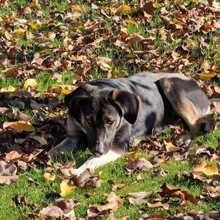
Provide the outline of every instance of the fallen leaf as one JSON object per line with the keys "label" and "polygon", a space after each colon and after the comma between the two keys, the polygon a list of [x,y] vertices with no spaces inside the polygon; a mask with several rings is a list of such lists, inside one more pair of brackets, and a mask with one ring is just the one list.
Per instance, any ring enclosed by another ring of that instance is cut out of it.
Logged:
{"label": "fallen leaf", "polygon": [[88,189],[93,189],[99,187],[100,187],[101,183],[102,183],[102,179],[98,176],[100,175],[91,175],[90,171],[87,168],[84,172],[77,177],[74,177],[70,180],[73,181],[76,186]]}
{"label": "fallen leaf", "polygon": [[123,21],[128,24],[132,24],[137,26],[138,25],[137,22],[131,19],[127,19]]}
{"label": "fallen leaf", "polygon": [[20,133],[24,131],[28,132],[32,132],[36,130],[35,129],[30,123],[23,121],[19,121],[15,122],[4,122],[3,127],[3,129],[7,130],[9,129],[13,130],[14,133]]}
{"label": "fallen leaf", "polygon": [[115,190],[119,189],[123,188],[127,186],[127,184],[123,183],[121,184],[117,184],[112,186],[112,191],[117,191]]}
{"label": "fallen leaf", "polygon": [[12,162],[16,161],[21,158],[21,154],[16,151],[12,150],[14,151],[10,151],[9,153],[6,153],[4,160],[8,162]]}
{"label": "fallen leaf", "polygon": [[154,1],[147,1],[144,5],[140,10],[145,12],[146,13],[151,15],[154,14],[155,10],[156,12],[156,7],[154,5]]}
{"label": "fallen leaf", "polygon": [[16,206],[21,205],[27,205],[27,202],[26,197],[19,194],[15,195],[15,197],[13,199],[14,203],[15,201]]}
{"label": "fallen leaf", "polygon": [[48,173],[44,173],[44,177],[46,180],[53,181],[55,180],[56,176],[55,174]]}
{"label": "fallen leaf", "polygon": [[6,161],[0,160],[0,176],[14,176],[17,172],[17,167],[13,164],[8,163],[4,162]]}
{"label": "fallen leaf", "polygon": [[116,9],[115,9],[114,13],[115,15],[119,15],[120,13],[127,12],[131,10],[131,7],[127,5],[121,5],[121,6]]}
{"label": "fallen leaf", "polygon": [[9,185],[13,183],[18,182],[16,181],[20,178],[19,177],[18,175],[13,175],[15,176],[0,176],[0,185]]}
{"label": "fallen leaf", "polygon": [[129,193],[129,198],[128,198],[130,203],[134,205],[138,205],[147,203],[149,200],[148,196],[149,197],[153,194],[149,192],[135,192],[133,193]]}
{"label": "fallen leaf", "polygon": [[175,152],[180,150],[181,148],[174,145],[171,141],[169,142],[164,141],[165,143],[165,147],[168,153],[169,152]]}
{"label": "fallen leaf", "polygon": [[5,92],[15,92],[16,90],[16,88],[12,86],[9,86],[5,88],[1,88],[0,91],[0,92],[4,93]]}
{"label": "fallen leaf", "polygon": [[195,204],[196,204],[199,202],[190,194],[185,191],[180,190],[182,189],[177,188],[173,188],[167,185],[167,183],[164,183],[161,188],[162,190],[163,191],[159,194],[163,197],[169,198],[170,197],[176,197],[180,199],[185,205],[187,199],[188,200],[192,203]]}
{"label": "fallen leaf", "polygon": [[105,216],[108,212],[107,210],[99,211],[97,207],[93,206],[90,206],[87,211],[87,217],[88,219],[93,218],[101,217]]}
{"label": "fallen leaf", "polygon": [[200,73],[202,74],[198,74],[199,78],[206,81],[207,80],[209,80],[215,77],[216,76],[218,75],[215,73]]}
{"label": "fallen leaf", "polygon": [[61,191],[60,195],[63,197],[65,197],[72,193],[75,189],[76,188],[75,186],[71,184],[69,180],[63,180],[60,185],[60,189]]}
{"label": "fallen leaf", "polygon": [[23,37],[25,34],[26,30],[23,28],[16,28],[18,29],[14,30],[14,34],[19,37]]}
{"label": "fallen leaf", "polygon": [[147,159],[143,158],[135,160],[128,159],[125,165],[125,168],[129,173],[130,174],[138,172],[141,172],[143,170],[147,170],[153,168],[153,166]]}
{"label": "fallen leaf", "polygon": [[152,208],[163,208],[165,210],[169,210],[170,206],[168,203],[164,203],[158,202],[152,204],[148,202],[147,203],[147,207]]}
{"label": "fallen leaf", "polygon": [[112,192],[108,195],[107,199],[108,203],[104,205],[103,205],[97,207],[99,211],[109,210],[116,211],[123,203],[123,199],[122,199],[113,192]]}
{"label": "fallen leaf", "polygon": [[207,176],[212,176],[216,174],[218,174],[218,168],[217,164],[210,163],[205,161],[203,161],[199,163],[193,168],[193,172],[198,173],[196,172],[201,172],[205,174]]}
{"label": "fallen leaf", "polygon": [[45,216],[59,218],[63,216],[63,212],[58,206],[54,205],[48,205],[48,206],[44,208],[40,211],[40,215],[41,214]]}
{"label": "fallen leaf", "polygon": [[48,144],[47,139],[46,141],[45,137],[36,135],[32,135],[28,138],[31,138],[37,141],[42,145],[40,146],[47,145]]}
{"label": "fallen leaf", "polygon": [[76,186],[82,187],[86,184],[85,183],[89,181],[91,177],[91,174],[89,170],[87,169],[77,177],[74,177],[72,180]]}
{"label": "fallen leaf", "polygon": [[37,79],[29,78],[31,79],[27,79],[24,83],[23,87],[25,90],[29,87],[32,87],[33,88],[38,86],[38,84],[36,80]]}
{"label": "fallen leaf", "polygon": [[212,198],[219,199],[220,199],[220,186],[212,187],[214,186],[206,186],[208,187],[204,187],[202,194],[204,196],[208,196]]}

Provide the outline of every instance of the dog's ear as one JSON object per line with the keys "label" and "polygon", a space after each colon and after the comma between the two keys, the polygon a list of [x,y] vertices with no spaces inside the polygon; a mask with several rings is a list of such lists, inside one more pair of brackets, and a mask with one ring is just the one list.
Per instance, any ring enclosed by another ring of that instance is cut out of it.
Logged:
{"label": "dog's ear", "polygon": [[111,95],[111,98],[115,104],[119,107],[121,111],[123,116],[130,124],[134,124],[137,118],[139,110],[140,102],[138,96],[129,92],[121,90],[114,90]]}
{"label": "dog's ear", "polygon": [[64,97],[64,101],[65,105],[69,108],[71,107],[73,97],[72,93],[70,93]]}
{"label": "dog's ear", "polygon": [[88,96],[75,96],[71,95],[71,93],[67,95],[66,95],[64,99],[64,102],[67,107],[68,107],[69,111],[73,117],[74,116],[77,119],[81,118],[80,117],[80,103],[89,99]]}
{"label": "dog's ear", "polygon": [[[79,102],[79,101],[89,97],[93,92],[95,87],[92,85],[86,83],[81,86],[77,88],[77,89],[65,96],[64,101],[65,105],[70,109],[72,107],[75,107],[75,102]],[[73,103],[73,106],[72,105]]]}

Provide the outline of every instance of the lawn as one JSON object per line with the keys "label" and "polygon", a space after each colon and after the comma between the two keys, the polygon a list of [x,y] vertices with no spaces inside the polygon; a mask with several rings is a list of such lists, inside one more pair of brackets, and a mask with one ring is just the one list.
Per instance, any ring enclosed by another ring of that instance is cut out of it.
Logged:
{"label": "lawn", "polygon": [[[197,219],[205,216],[214,219],[220,218],[220,189],[219,159],[220,155],[220,41],[220,0],[202,1],[191,0],[183,1],[76,1],[58,1],[25,0],[9,1],[0,1],[0,151],[0,192],[1,196],[0,219],[78,219],[165,219],[169,218],[182,219],[187,216]],[[202,134],[194,139],[187,158],[185,149],[176,147],[174,140],[175,136],[185,131],[181,123],[167,128],[159,135],[150,140],[140,142],[130,149],[131,153],[124,157],[97,169],[94,174],[86,173],[78,179],[64,173],[65,168],[81,165],[90,154],[88,150],[84,152],[70,153],[53,161],[48,156],[47,152],[65,137],[65,121],[67,110],[63,102],[63,97],[86,81],[98,78],[110,78],[125,77],[143,71],[154,71],[181,72],[195,79],[210,99],[210,103],[216,125],[214,131],[208,134]]]}

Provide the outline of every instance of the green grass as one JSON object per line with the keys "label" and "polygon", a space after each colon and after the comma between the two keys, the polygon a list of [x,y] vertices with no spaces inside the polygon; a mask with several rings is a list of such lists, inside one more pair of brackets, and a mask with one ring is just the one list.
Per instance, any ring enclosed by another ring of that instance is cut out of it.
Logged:
{"label": "green grass", "polygon": [[[30,1],[18,0],[8,2],[8,6],[4,7],[0,4],[0,17],[2,18],[0,26],[0,88],[14,87],[18,90],[23,89],[23,84],[27,78],[36,78],[38,83],[37,92],[43,95],[53,85],[72,85],[74,80],[79,78],[83,81],[88,79],[106,77],[107,72],[100,69],[97,63],[97,56],[112,58],[110,65],[112,78],[130,75],[142,71],[147,71],[156,69],[189,72],[193,75],[204,71],[197,60],[209,61],[213,68],[210,72],[220,68],[219,35],[219,30],[207,32],[200,31],[181,34],[180,30],[167,26],[162,22],[160,10],[164,7],[168,12],[167,17],[174,23],[178,21],[176,14],[177,10],[173,1],[155,1],[156,13],[145,17],[138,11],[137,1],[127,1],[123,3],[131,6],[131,10],[113,17],[112,11],[123,4],[121,0],[115,5],[107,1],[93,1],[100,8],[96,9],[92,8],[90,3],[81,0],[76,3],[81,7],[81,16],[70,21],[65,20],[67,13],[76,13],[70,6],[69,1],[39,1],[40,8],[35,8]],[[180,175],[177,179],[177,173],[184,171],[191,172],[196,162],[205,159],[197,157],[195,161],[183,160],[179,161],[171,159],[156,168],[141,172],[142,179],[138,181],[136,173],[129,176],[124,168],[126,160],[125,156],[96,170],[96,174],[102,172],[101,176],[103,182],[100,188],[91,190],[78,188],[65,199],[73,198],[80,202],[80,206],[75,209],[76,217],[86,217],[87,210],[90,205],[105,204],[107,195],[111,192],[112,185],[108,181],[114,182],[115,184],[126,183],[127,187],[117,190],[116,194],[124,199],[123,205],[113,214],[118,219],[126,216],[133,220],[139,219],[142,214],[160,213],[167,217],[172,216],[177,208],[181,211],[180,205],[172,205],[170,210],[171,214],[161,209],[149,209],[145,204],[137,206],[129,204],[129,193],[143,191],[154,193],[161,191],[161,187],[165,181],[172,187],[179,188],[188,192],[197,198],[200,196],[205,183],[184,178]],[[51,193],[60,193],[61,174],[57,172],[57,179],[52,182],[46,181],[43,176],[47,169],[39,169],[31,168],[27,171],[19,173],[20,177],[17,183],[0,187],[1,202],[0,207],[0,219],[5,220],[29,219],[28,214],[41,210],[46,204],[54,203],[54,199],[46,196]],[[195,138],[191,151],[193,152],[200,147],[208,147],[217,148],[219,144],[220,128],[215,131]],[[51,70],[45,71],[35,68],[31,75],[28,71],[36,53],[44,60],[48,56],[51,60]],[[219,202],[214,199],[209,198],[196,205],[189,203],[189,210],[199,210],[206,212],[213,209],[219,211]],[[91,155],[87,151],[74,154],[68,154],[63,158],[57,158],[57,161],[66,162],[75,159],[78,167]],[[41,110],[33,112],[28,103],[23,111],[43,122],[50,117],[51,112]],[[144,44],[140,43],[129,47],[129,36],[139,35],[148,40]],[[27,197],[27,204],[16,206],[12,199],[18,194]],[[200,7],[202,3],[188,0],[181,3],[189,10]],[[22,26],[33,35],[15,36],[13,31]],[[165,176],[159,176],[152,178],[152,174],[155,169],[163,169],[169,173]],[[172,131],[167,129],[159,136],[159,140],[172,137]],[[67,36],[73,41],[73,50],[67,50],[64,42]],[[152,158],[151,152],[145,151],[139,153],[139,157]],[[61,83],[51,79],[54,73],[62,75]],[[85,66],[92,67],[85,73],[77,74],[77,70]],[[148,51],[148,50],[156,52],[157,56],[150,53],[136,55],[134,51]],[[127,28],[128,38],[124,40],[121,34],[121,28]],[[185,45],[194,44],[193,48],[187,52],[181,49]],[[184,52],[184,59],[173,59],[173,52],[179,53],[181,57]],[[102,37],[105,39],[93,49],[92,43]],[[26,14],[21,11],[26,6],[32,8],[32,13]],[[214,86],[220,86],[219,79],[214,79],[209,82]],[[53,40],[48,38],[48,32],[54,32],[57,37]],[[12,118],[1,116],[1,121],[16,120],[16,116]],[[136,25],[124,23],[127,18],[136,21]],[[201,12],[200,16],[204,16],[207,22],[213,22],[212,17],[206,16]],[[159,32],[160,27],[165,29],[166,40]],[[27,23],[17,25],[13,16],[21,22],[26,19]],[[64,135],[60,133],[53,136],[60,141]],[[58,68],[53,65],[55,61],[59,61],[63,64]],[[42,16],[36,16],[36,11],[43,12]],[[98,22],[91,29],[87,28],[94,22]],[[6,29],[11,36],[9,40],[5,33]],[[85,197],[88,193],[93,195],[89,198]],[[11,68],[13,75],[6,71]],[[200,45],[203,38],[206,44]],[[49,103],[42,98],[41,102]],[[85,60],[77,60],[80,56]],[[58,99],[63,100],[63,94]],[[39,26],[33,25],[40,22]],[[184,60],[189,60],[188,65]],[[153,198],[149,198],[150,203]],[[22,138],[27,137],[23,134]],[[37,98],[33,95],[33,99]]]}
{"label": "green grass", "polygon": [[[193,182],[184,178],[176,179],[176,174],[181,171],[192,171],[192,164],[188,161],[180,161],[170,160],[165,164],[161,164],[160,168],[168,172],[168,175],[163,177],[159,176],[152,178],[151,174],[154,169],[141,172],[142,180],[137,180],[137,174],[130,175],[129,177],[124,169],[125,159],[124,157],[114,162],[108,164],[103,167],[96,170],[96,173],[102,172],[101,176],[103,182],[100,188],[92,190],[77,188],[75,192],[69,195],[67,198],[73,198],[79,201],[81,205],[75,209],[77,217],[86,217],[86,212],[89,205],[92,205],[106,203],[106,197],[111,191],[112,186],[109,182],[110,179],[115,184],[125,183],[128,185],[124,188],[118,189],[115,193],[124,199],[124,205],[115,213],[115,217],[120,218],[129,215],[129,219],[139,219],[141,211],[145,213],[162,213],[156,209],[148,209],[145,204],[137,206],[129,204],[128,200],[129,196],[129,193],[146,191],[152,193],[161,192],[160,186],[161,187],[165,181],[172,187],[179,188],[188,192],[197,198],[201,194],[204,184]],[[48,194],[53,192],[58,193],[60,192],[59,185],[62,179],[57,174],[57,179],[53,182],[46,181],[43,177],[45,170],[38,170],[32,169],[29,171],[21,174],[19,181],[15,184],[7,186],[1,187],[0,190],[2,197],[0,217],[2,219],[7,219],[10,215],[10,219],[28,219],[25,213],[41,209],[45,203],[53,203],[53,200],[47,198]],[[208,211],[212,209],[218,209],[218,203],[210,201],[210,202],[197,205],[190,204],[190,209]],[[15,208],[15,205],[12,198],[17,194],[25,196],[28,204],[35,204],[34,209],[24,205]],[[89,154],[77,154],[76,157],[80,156],[78,162],[82,163]],[[171,206],[171,212],[174,212],[176,206]],[[167,217],[170,215],[164,211],[161,212]],[[86,198],[86,193],[93,195],[89,198]],[[209,143],[208,138],[206,143]],[[144,153],[140,156],[143,157]]]}

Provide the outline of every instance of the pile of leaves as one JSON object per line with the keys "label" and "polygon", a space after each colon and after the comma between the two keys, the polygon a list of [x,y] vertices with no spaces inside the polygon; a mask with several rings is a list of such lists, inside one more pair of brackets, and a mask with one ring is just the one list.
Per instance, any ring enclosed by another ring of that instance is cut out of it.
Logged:
{"label": "pile of leaves", "polygon": [[94,77],[94,72],[98,76],[115,77],[145,70],[164,70],[200,73],[212,73],[214,78],[219,72],[220,67],[219,58],[219,31],[220,25],[219,16],[219,3],[213,0],[179,2],[160,1],[156,2],[148,1],[138,4],[134,1],[129,2],[129,5],[121,5],[117,2],[99,2],[80,4],[82,3],[58,3],[49,1],[43,2],[34,0],[30,4],[17,6],[16,11],[7,1],[3,1],[3,5],[7,13],[0,18],[1,26],[0,51],[2,72],[5,78],[10,78],[22,79],[35,77],[42,71],[46,72],[56,78],[55,74],[70,71],[76,81],[81,83]]}
{"label": "pile of leaves", "polygon": [[[0,83],[0,114],[1,118],[0,129],[0,185],[18,184],[21,175],[27,175],[32,170],[43,170],[44,181],[53,184],[58,181],[60,189],[48,195],[48,202],[39,206],[28,202],[25,195],[15,194],[13,200],[16,207],[28,207],[24,211],[24,215],[31,218],[46,219],[51,217],[65,219],[76,219],[75,210],[85,205],[73,198],[74,193],[81,188],[85,189],[84,197],[89,199],[93,196],[89,190],[100,188],[104,183],[111,188],[109,193],[105,193],[103,202],[89,204],[84,215],[87,219],[107,216],[111,219],[115,219],[114,214],[125,205],[140,206],[139,219],[163,219],[174,216],[180,219],[184,216],[189,218],[209,218],[216,219],[220,217],[217,209],[204,213],[200,211],[191,210],[190,204],[198,205],[206,204],[210,201],[219,202],[220,190],[220,174],[218,161],[220,157],[220,144],[218,139],[215,148],[205,148],[201,142],[196,141],[189,154],[184,145],[180,148],[175,145],[175,138],[184,131],[176,126],[170,128],[172,138],[161,138],[157,136],[150,140],[137,142],[135,147],[139,149],[128,155],[128,159],[124,163],[123,172],[132,179],[134,183],[143,180],[145,174],[149,171],[152,178],[169,176],[169,172],[163,168],[163,163],[171,166],[174,162],[189,160],[193,169],[189,172],[182,170],[175,174],[175,182],[188,181],[192,184],[200,184],[204,186],[200,195],[196,197],[180,187],[171,187],[168,182],[163,182],[160,189],[154,192],[143,191],[124,194],[119,192],[129,185],[122,180],[116,185],[112,179],[104,180],[102,173],[95,175],[86,170],[80,177],[71,176],[70,171],[76,164],[75,158],[66,162],[55,162],[47,155],[48,150],[60,142],[65,134],[65,126],[66,108],[62,100],[64,96],[86,81],[99,77],[115,78],[121,76],[127,76],[139,71],[160,70],[182,72],[195,78],[211,100],[211,108],[215,115],[216,129],[219,130],[220,118],[220,106],[219,102],[220,94],[219,84],[220,68],[220,3],[214,0],[192,1],[127,1],[123,4],[117,1],[77,2],[43,1],[33,0],[26,3],[10,3],[6,0],[0,2]],[[29,177],[30,184],[39,184]],[[130,218],[124,215],[123,219]]]}

